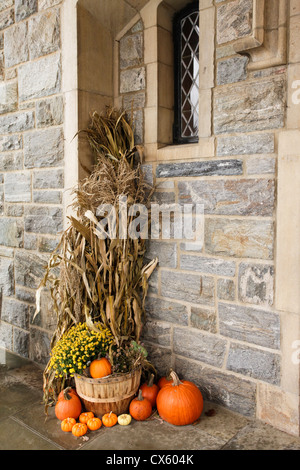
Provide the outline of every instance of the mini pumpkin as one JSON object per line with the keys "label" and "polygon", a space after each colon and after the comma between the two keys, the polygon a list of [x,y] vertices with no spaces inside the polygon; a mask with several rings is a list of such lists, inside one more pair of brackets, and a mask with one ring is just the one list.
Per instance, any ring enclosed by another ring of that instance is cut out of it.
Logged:
{"label": "mini pumpkin", "polygon": [[77,419],[82,411],[82,406],[79,397],[73,394],[69,393],[68,389],[65,388],[62,399],[58,400],[55,406],[55,413],[57,418],[62,421],[66,418],[72,418]]}
{"label": "mini pumpkin", "polygon": [[76,420],[73,418],[67,417],[69,418],[65,418],[61,423],[61,427],[62,431],[67,432],[71,432],[73,427],[76,423]]}
{"label": "mini pumpkin", "polygon": [[118,416],[118,423],[123,426],[129,425],[131,422],[132,418],[130,414],[122,414]]}
{"label": "mini pumpkin", "polygon": [[89,430],[94,431],[100,429],[102,425],[102,422],[100,418],[96,417],[91,417],[87,422],[87,426]]}
{"label": "mini pumpkin", "polygon": [[157,410],[161,418],[170,423],[176,425],[186,425],[191,424],[199,418],[203,409],[203,398],[201,392],[195,384],[189,381],[180,381],[176,373],[172,370],[171,374],[173,382],[165,385],[158,393],[156,402],[157,406]]}
{"label": "mini pumpkin", "polygon": [[102,421],[103,425],[107,427],[111,427],[115,425],[118,421],[118,418],[116,414],[111,411],[110,413],[107,413],[102,416]]}
{"label": "mini pumpkin", "polygon": [[135,420],[139,421],[143,421],[145,420],[151,415],[152,411],[152,407],[151,403],[148,399],[143,397],[142,392],[140,388],[138,396],[132,400],[129,407],[129,411],[131,415]]}
{"label": "mini pumpkin", "polygon": [[79,422],[82,423],[87,424],[88,420],[94,417],[94,413],[92,412],[84,412],[80,414],[79,418]]}
{"label": "mini pumpkin", "polygon": [[156,403],[156,398],[159,391],[159,389],[157,385],[153,383],[154,381],[154,374],[151,374],[150,378],[148,382],[141,385],[140,389],[142,392],[142,396],[150,401],[152,408],[155,407]]}
{"label": "mini pumpkin", "polygon": [[90,374],[92,378],[101,378],[110,375],[112,370],[110,362],[105,358],[99,358],[101,359],[96,359],[91,362],[90,367]]}
{"label": "mini pumpkin", "polygon": [[76,423],[72,428],[72,434],[76,437],[80,437],[86,434],[88,429],[86,424],[82,423]]}

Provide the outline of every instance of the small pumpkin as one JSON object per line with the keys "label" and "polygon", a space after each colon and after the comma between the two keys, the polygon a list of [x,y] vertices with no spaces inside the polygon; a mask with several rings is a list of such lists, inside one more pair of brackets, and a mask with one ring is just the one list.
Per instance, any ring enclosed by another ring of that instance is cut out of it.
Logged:
{"label": "small pumpkin", "polygon": [[76,423],[76,419],[68,417],[69,418],[65,418],[61,423],[61,427],[62,431],[67,432],[71,432],[73,427]]}
{"label": "small pumpkin", "polygon": [[62,421],[66,418],[72,418],[77,419],[82,411],[82,405],[79,397],[73,394],[69,393],[68,388],[64,390],[63,397],[59,400],[57,402],[55,406],[55,413],[57,418]]}
{"label": "small pumpkin", "polygon": [[68,387],[67,388],[61,391],[58,396],[57,400],[58,400],[62,399],[64,395],[64,391],[67,390],[69,394],[73,394],[79,397],[76,390],[74,388]]}
{"label": "small pumpkin", "polygon": [[80,437],[86,434],[88,429],[86,424],[82,423],[76,423],[72,428],[72,434],[76,437]]}
{"label": "small pumpkin", "polygon": [[154,384],[154,374],[151,374],[150,378],[148,382],[141,385],[140,390],[142,390],[142,396],[150,401],[152,408],[155,407],[156,403],[156,398],[159,391],[158,385]]}
{"label": "small pumpkin", "polygon": [[123,426],[129,425],[131,422],[132,418],[130,414],[122,414],[118,416],[118,423]]}
{"label": "small pumpkin", "polygon": [[101,378],[107,376],[111,374],[112,368],[110,363],[108,359],[104,358],[99,358],[101,359],[96,359],[91,362],[90,367],[90,374],[92,378]]}
{"label": "small pumpkin", "polygon": [[142,392],[140,388],[138,396],[132,400],[129,407],[129,411],[131,415],[135,420],[139,421],[143,421],[145,420],[151,415],[152,411],[152,407],[151,403],[148,399],[143,397]]}
{"label": "small pumpkin", "polygon": [[102,416],[102,421],[103,425],[107,427],[111,427],[115,425],[118,421],[118,418],[116,414],[111,411],[110,413],[107,413]]}
{"label": "small pumpkin", "polygon": [[87,426],[89,430],[94,431],[100,429],[102,425],[102,422],[100,418],[96,417],[91,417],[87,422]]}
{"label": "small pumpkin", "polygon": [[172,383],[173,381],[172,377],[171,376],[172,369],[170,369],[170,371],[168,375],[169,376],[164,376],[159,379],[158,384],[159,389],[160,389],[165,385],[169,383]]}
{"label": "small pumpkin", "polygon": [[172,370],[171,374],[173,382],[165,385],[158,393],[156,402],[157,404],[157,411],[162,419],[174,425],[186,425],[191,424],[200,418],[203,408],[203,398],[201,392],[195,384],[187,380],[180,381],[176,373]]}
{"label": "small pumpkin", "polygon": [[88,420],[94,417],[94,413],[92,412],[84,412],[80,414],[79,418],[79,422],[82,423],[87,424]]}

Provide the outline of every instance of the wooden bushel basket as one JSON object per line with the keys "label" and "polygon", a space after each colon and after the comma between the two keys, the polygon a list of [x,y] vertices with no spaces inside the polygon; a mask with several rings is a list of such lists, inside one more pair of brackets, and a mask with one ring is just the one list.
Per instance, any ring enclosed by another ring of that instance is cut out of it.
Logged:
{"label": "wooden bushel basket", "polygon": [[76,390],[87,411],[91,411],[97,416],[101,418],[104,414],[112,411],[118,415],[128,411],[130,402],[134,397],[140,386],[141,374],[141,368],[138,368],[133,371],[123,374],[118,374],[99,379],[96,379],[77,374],[74,374]]}

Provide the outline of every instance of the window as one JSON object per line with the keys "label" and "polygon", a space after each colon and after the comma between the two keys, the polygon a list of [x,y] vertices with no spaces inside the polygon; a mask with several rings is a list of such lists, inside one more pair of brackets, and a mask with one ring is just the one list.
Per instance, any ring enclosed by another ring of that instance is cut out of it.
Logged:
{"label": "window", "polygon": [[174,126],[173,133],[174,143],[180,144],[185,143],[198,142],[199,112],[199,3],[198,1],[188,5],[175,16],[173,25],[175,62],[174,63],[174,71],[175,75],[174,84],[175,95],[174,100]]}

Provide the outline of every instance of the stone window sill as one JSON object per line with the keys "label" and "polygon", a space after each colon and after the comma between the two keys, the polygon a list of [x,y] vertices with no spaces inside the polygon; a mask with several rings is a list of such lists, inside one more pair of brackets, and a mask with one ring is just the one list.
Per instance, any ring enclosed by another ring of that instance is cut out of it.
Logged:
{"label": "stone window sill", "polygon": [[157,149],[156,158],[157,161],[163,161],[186,160],[190,160],[202,158],[213,157],[214,155],[214,139],[212,136],[207,138],[200,138],[198,143],[177,145],[170,145],[162,147]]}

